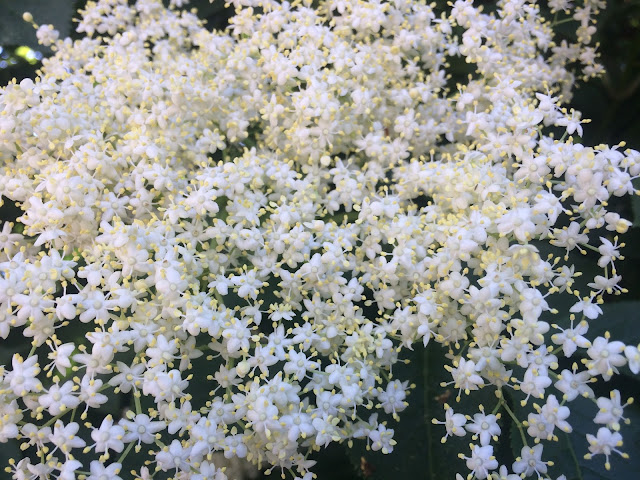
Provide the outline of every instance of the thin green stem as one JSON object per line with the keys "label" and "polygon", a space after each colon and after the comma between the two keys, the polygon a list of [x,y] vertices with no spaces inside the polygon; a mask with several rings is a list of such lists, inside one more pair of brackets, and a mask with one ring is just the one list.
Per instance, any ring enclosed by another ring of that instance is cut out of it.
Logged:
{"label": "thin green stem", "polygon": [[565,139],[568,134],[567,135],[567,131],[565,131],[562,136],[560,140],[559,141],[560,143],[564,142]]}
{"label": "thin green stem", "polygon": [[600,253],[597,247],[593,246],[589,244],[579,244],[583,247],[591,250],[595,252]]}
{"label": "thin green stem", "polygon": [[563,350],[563,348],[564,347],[560,346],[558,347],[551,352],[552,355],[556,355],[557,354]]}
{"label": "thin green stem", "polygon": [[134,400],[136,411],[137,414],[141,414],[143,413],[142,410],[141,402],[139,396],[139,392],[135,391],[134,394]]}
{"label": "thin green stem", "polygon": [[570,447],[569,450],[571,454],[572,459],[575,465],[578,480],[583,480],[583,477],[580,465],[576,455],[573,447],[571,443],[571,439],[569,435],[565,432],[564,433],[564,434],[568,443]]}
{"label": "thin green stem", "polygon": [[123,464],[122,463],[123,461],[127,456],[132,449],[135,444],[135,442],[131,442],[127,447],[119,458],[118,457],[117,463]]}
{"label": "thin green stem", "polygon": [[52,418],[43,425],[42,428],[47,427],[53,424],[59,419],[72,410],[66,410],[57,415]]}
{"label": "thin green stem", "polygon": [[515,425],[518,429],[524,446],[528,446],[527,443],[525,434],[521,423],[517,418],[514,413],[507,404],[505,400],[501,397],[501,402],[507,412],[513,421]]}
{"label": "thin green stem", "polygon": [[575,21],[573,17],[569,17],[561,20],[554,21],[551,26],[554,27],[558,25]]}

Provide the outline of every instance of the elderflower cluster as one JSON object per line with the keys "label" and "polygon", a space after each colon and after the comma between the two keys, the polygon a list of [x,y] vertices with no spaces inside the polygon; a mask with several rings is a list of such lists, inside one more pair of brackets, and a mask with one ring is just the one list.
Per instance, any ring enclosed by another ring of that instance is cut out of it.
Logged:
{"label": "elderflower cluster", "polygon": [[[595,396],[589,384],[609,381],[622,367],[640,371],[639,349],[606,336],[588,340],[589,321],[597,321],[604,295],[623,292],[615,265],[622,260],[619,237],[631,224],[608,208],[608,199],[636,193],[631,181],[640,173],[640,153],[622,146],[585,147],[571,136],[582,135],[580,112],[564,109],[577,75],[590,77],[601,71],[591,39],[601,0],[552,1],[550,7],[576,29],[576,42],[559,41],[535,2],[500,0],[490,13],[465,0],[446,6],[406,0],[322,0],[315,3],[235,0],[236,13],[225,31],[208,31],[182,0],[165,7],[160,0],[102,0],[88,2],[76,30],[87,35],[80,40],[60,39],[53,27],[39,26],[38,39],[55,50],[36,79],[14,82],[0,90],[0,195],[21,207],[22,215],[0,227],[0,336],[13,355],[0,372],[0,442],[17,441],[25,454],[6,469],[14,479],[149,479],[159,470],[178,480],[224,479],[226,474],[214,461],[216,451],[308,480],[313,463],[307,455],[332,443],[359,440],[387,454],[395,448],[393,423],[407,406],[410,379],[396,378],[391,371],[416,345],[448,350],[450,382],[457,396],[481,389],[496,393],[496,408],[463,415],[445,406],[444,437],[470,435],[471,449],[461,453],[475,479],[548,476],[544,451],[561,431],[571,432],[571,402],[581,395],[594,401],[594,427],[587,455],[606,459],[622,451],[625,398]],[[500,466],[493,453],[505,415],[512,415],[525,445],[514,464]],[[568,254],[589,249],[597,252],[602,272],[581,293],[574,289],[577,272]],[[523,393],[529,417],[517,419],[503,395],[514,389]],[[551,298],[575,295],[570,320],[549,306]],[[119,395],[128,407],[117,415],[101,413],[106,403]],[[452,79],[451,64],[470,63],[472,74]],[[131,476],[122,466],[133,450],[140,460]],[[561,372],[558,357],[579,358],[585,361]]]}

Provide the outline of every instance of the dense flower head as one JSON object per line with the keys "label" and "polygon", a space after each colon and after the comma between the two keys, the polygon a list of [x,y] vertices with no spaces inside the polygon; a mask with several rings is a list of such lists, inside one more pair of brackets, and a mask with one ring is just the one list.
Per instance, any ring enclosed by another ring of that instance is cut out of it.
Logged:
{"label": "dense flower head", "polygon": [[[552,467],[543,448],[571,428],[570,405],[580,395],[594,399],[594,427],[588,455],[620,453],[625,419],[619,392],[597,399],[588,384],[607,381],[627,364],[638,373],[638,349],[606,336],[588,340],[589,321],[598,318],[605,295],[623,292],[615,264],[622,260],[620,238],[631,223],[607,208],[609,199],[635,193],[632,181],[640,172],[640,154],[621,145],[588,147],[575,140],[582,132],[580,112],[564,108],[576,79],[601,73],[591,37],[600,0],[549,3],[576,25],[576,42],[559,41],[535,2],[503,0],[488,14],[470,1],[459,0],[444,9],[426,2],[339,0],[314,2],[234,1],[236,13],[225,31],[208,31],[183,0],[166,7],[158,0],[88,2],[76,30],[87,35],[81,40],[60,39],[51,26],[39,27],[38,40],[54,49],[35,81],[14,82],[0,90],[0,195],[20,206],[23,215],[0,230],[0,338],[17,331],[33,342],[28,356],[17,354],[0,372],[0,443],[16,437],[32,456],[11,465],[12,478],[31,478],[32,472],[71,480],[81,470],[88,479],[125,478],[121,463],[133,447],[149,461],[136,475],[150,479],[149,468],[171,472],[175,479],[225,478],[211,454],[244,458],[260,467],[288,469],[304,479],[313,465],[306,454],[332,443],[363,439],[372,450],[391,453],[395,446],[393,423],[411,401],[409,379],[395,379],[393,368],[411,348],[446,348],[452,361],[447,367],[457,397],[489,388],[499,400],[494,411],[463,414],[446,404],[444,438],[469,436],[475,442],[463,457],[475,478],[538,477]],[[521,390],[528,414],[516,422],[525,446],[514,465],[500,465],[493,454],[502,415],[514,416],[501,391]],[[578,273],[567,256],[575,249],[598,251],[601,272],[583,292],[574,289]],[[131,394],[133,404],[118,418],[105,414],[99,423],[83,425],[89,410],[99,410],[111,394]],[[570,321],[553,323],[552,298],[574,295]],[[461,59],[473,66],[473,74],[451,81],[450,66]],[[562,371],[557,356],[572,357],[581,351],[584,363]],[[193,386],[208,385],[208,399],[195,398]],[[95,453],[95,460],[83,464],[77,452]]]}

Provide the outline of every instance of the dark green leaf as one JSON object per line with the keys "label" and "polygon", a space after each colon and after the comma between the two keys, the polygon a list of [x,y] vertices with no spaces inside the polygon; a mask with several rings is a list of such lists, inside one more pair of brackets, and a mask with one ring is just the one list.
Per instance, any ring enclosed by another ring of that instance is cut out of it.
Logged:
{"label": "dark green leaf", "polygon": [[[586,434],[596,435],[598,428],[602,426],[592,423],[597,411],[597,406],[590,400],[580,397],[570,403],[571,415],[569,419],[574,429],[573,433],[570,435],[571,443],[581,470],[581,480],[616,480],[637,478],[637,474],[640,470],[640,458],[637,454],[640,449],[640,406],[633,404],[625,408],[625,416],[632,422],[628,425],[622,425],[620,431],[624,439],[624,445],[621,450],[630,454],[630,459],[624,459],[614,452],[610,457],[611,471],[604,468],[605,460],[603,455],[594,456],[591,460],[584,459],[584,454],[588,452],[588,444],[586,440]],[[626,399],[624,393],[622,399]]]}
{"label": "dark green leaf", "polygon": [[[631,204],[633,215],[633,227],[640,227],[640,196],[634,194],[631,198]],[[638,179],[634,179],[633,182],[634,188],[639,189],[640,187],[640,182]]]}
{"label": "dark green leaf", "polygon": [[4,0],[0,10],[0,45],[24,45],[41,50],[44,48],[38,45],[34,28],[23,20],[22,16],[24,12],[30,12],[38,25],[51,24],[59,31],[61,37],[66,37],[70,33],[74,11],[74,2],[67,0],[49,0],[45,2],[40,0]]}
{"label": "dark green leaf", "polygon": [[0,463],[3,467],[9,465],[9,460],[13,459],[17,462],[23,458],[23,455],[19,448],[19,444],[17,440],[12,439],[5,443],[0,443]]}
{"label": "dark green leaf", "polygon": [[636,195],[634,195],[631,199],[632,208],[633,212],[633,226],[635,227],[639,227],[640,225],[640,196]]}
{"label": "dark green leaf", "polygon": [[[640,472],[640,458],[632,453],[640,450],[640,407],[636,404],[625,407],[624,414],[631,422],[629,425],[623,424],[620,431],[625,441],[621,451],[632,454],[630,459],[624,459],[614,452],[609,458],[611,465],[610,472],[605,469],[605,459],[603,455],[594,456],[590,461],[583,457],[589,452],[586,434],[596,435],[599,428],[605,425],[594,424],[593,420],[598,412],[598,407],[592,399],[579,397],[566,405],[570,408],[571,413],[568,419],[573,428],[572,432],[567,434],[557,429],[555,431],[559,441],[543,441],[544,447],[543,460],[552,461],[554,465],[549,467],[549,478],[556,478],[563,473],[568,480],[623,480],[635,478],[634,472]],[[525,420],[530,412],[535,412],[532,399],[523,408],[519,402],[523,396],[519,391],[509,397],[509,404],[519,420]],[[630,396],[622,389],[629,382],[614,385],[609,382],[597,385],[596,395],[601,396],[616,388],[622,391],[621,395],[624,401]],[[517,428],[513,425],[510,441],[514,457],[519,457],[523,444]],[[528,435],[526,439],[530,447],[535,444]],[[542,406],[544,402],[540,400],[535,402]]]}
{"label": "dark green leaf", "polygon": [[196,8],[198,12],[198,16],[201,18],[207,18],[216,15],[224,15],[225,7],[225,2],[216,0],[212,2],[208,0],[195,0],[190,3],[190,8]]}
{"label": "dark green leaf", "polygon": [[409,353],[410,364],[394,367],[394,379],[414,381],[416,387],[408,397],[409,408],[400,413],[400,422],[389,421],[388,428],[394,428],[394,437],[397,443],[392,454],[386,455],[379,452],[366,451],[364,442],[354,442],[354,447],[348,450],[352,463],[364,477],[373,480],[386,480],[396,478],[405,478],[435,480],[454,480],[456,473],[465,471],[465,460],[458,458],[459,451],[467,454],[470,436],[450,438],[443,444],[440,439],[446,434],[444,426],[431,424],[433,417],[443,421],[445,415],[443,404],[448,402],[455,411],[469,413],[478,412],[478,405],[482,403],[487,411],[491,411],[496,402],[492,388],[487,388],[467,396],[463,394],[459,403],[455,399],[457,393],[452,388],[439,386],[441,382],[451,380],[443,366],[451,361],[445,358],[445,350],[435,342],[430,344],[424,350],[420,344],[414,344],[415,351]]}
{"label": "dark green leaf", "polygon": [[589,337],[604,336],[606,331],[610,332],[611,336],[613,340],[619,340],[629,345],[637,345],[640,341],[640,301],[621,301],[602,304],[603,315],[596,320],[590,322]]}

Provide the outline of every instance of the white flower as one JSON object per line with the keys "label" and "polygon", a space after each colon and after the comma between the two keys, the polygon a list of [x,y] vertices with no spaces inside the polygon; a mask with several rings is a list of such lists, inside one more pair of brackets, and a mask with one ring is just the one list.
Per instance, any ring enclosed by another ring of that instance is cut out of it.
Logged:
{"label": "white flower", "polygon": [[587,351],[587,355],[591,358],[586,364],[589,370],[592,375],[601,374],[604,380],[609,380],[613,374],[618,372],[617,367],[623,366],[626,362],[626,360],[622,353],[626,347],[622,342],[618,341],[609,342],[607,334],[606,337],[596,337],[591,346]]}
{"label": "white flower", "polygon": [[481,480],[485,479],[489,477],[489,471],[497,468],[499,464],[493,455],[493,446],[484,446],[472,445],[471,457],[465,457],[467,466],[475,477]]}
{"label": "white flower", "polygon": [[113,419],[109,414],[103,421],[99,428],[92,431],[91,436],[95,443],[91,447],[95,448],[95,452],[107,452],[111,449],[117,452],[122,452],[124,445],[123,439],[124,435],[124,428],[118,425],[113,425]]}
{"label": "white flower", "polygon": [[18,396],[22,396],[29,392],[36,392],[42,390],[42,385],[40,381],[37,377],[40,371],[38,364],[38,357],[34,355],[29,357],[25,360],[18,354],[14,354],[12,360],[12,370],[7,373],[4,380],[10,387],[13,391],[14,395]]}
{"label": "white flower", "polygon": [[138,414],[131,420],[121,419],[119,423],[124,428],[125,432],[122,438],[123,443],[129,443],[136,441],[138,445],[141,443],[150,444],[154,442],[156,438],[155,434],[165,428],[164,422],[152,421],[147,414]]}
{"label": "white flower", "polygon": [[296,442],[301,437],[304,439],[308,437],[312,437],[316,432],[312,424],[312,416],[303,412],[292,412],[291,414],[281,416],[280,421],[281,425],[288,431],[287,438],[292,442]]}
{"label": "white flower", "polygon": [[158,370],[148,369],[143,380],[142,390],[145,395],[151,395],[155,397],[157,401],[161,400],[172,401],[184,395],[184,391],[188,385],[188,380],[182,378],[180,371],[174,369],[166,373]]}
{"label": "white flower", "polygon": [[437,421],[435,418],[431,421],[436,424],[444,424],[446,429],[446,434],[441,440],[444,444],[449,435],[462,436],[466,435],[466,430],[462,427],[464,427],[467,421],[464,415],[459,413],[454,413],[453,409],[447,404],[445,404],[445,418],[444,422]]}
{"label": "white flower", "polygon": [[610,398],[602,397],[597,398],[597,404],[599,411],[594,420],[594,423],[604,424],[609,428],[619,432],[620,426],[620,420],[626,420],[623,414],[624,409],[630,402],[623,404],[621,402],[620,392],[617,390],[613,390],[610,394]]}
{"label": "white flower", "polygon": [[270,438],[271,432],[279,429],[278,419],[279,417],[279,410],[267,397],[258,397],[253,404],[251,409],[247,412],[247,418],[252,424],[253,429],[258,432],[264,433],[267,438]]}
{"label": "white flower", "polygon": [[493,472],[491,475],[491,480],[516,480],[520,479],[520,476],[515,474],[509,474],[506,466],[502,465],[500,467],[498,472]]}
{"label": "white flower", "polygon": [[304,379],[308,371],[315,369],[317,366],[316,362],[309,360],[303,352],[297,352],[294,350],[290,350],[287,354],[288,360],[285,364],[283,370],[284,372],[293,376],[296,380],[300,380]]}
{"label": "white flower", "polygon": [[615,243],[613,243],[604,237],[600,237],[601,245],[597,248],[601,256],[598,261],[598,265],[603,268],[611,263],[620,257],[619,249],[620,247],[617,242],[617,236]]}
{"label": "white flower", "polygon": [[555,426],[553,422],[549,422],[543,415],[539,414],[529,413],[527,420],[527,426],[528,424],[527,432],[532,438],[538,439],[553,440],[553,433]]}
{"label": "white flower", "polygon": [[544,390],[552,383],[546,371],[541,370],[529,367],[525,372],[524,377],[520,385],[521,390],[527,395],[527,398],[532,395],[537,398],[544,398]]}
{"label": "white flower", "polygon": [[262,281],[256,278],[256,270],[250,270],[243,274],[234,276],[230,279],[232,284],[239,287],[237,292],[240,297],[248,297],[254,300],[256,299],[258,291],[262,286]]}
{"label": "white flower", "polygon": [[77,423],[71,422],[66,425],[59,420],[55,422],[53,430],[50,436],[50,441],[66,455],[73,451],[74,448],[83,448],[86,444],[84,440],[76,435],[80,427]]}
{"label": "white flower", "polygon": [[481,413],[474,414],[473,419],[473,423],[468,423],[465,427],[468,431],[474,434],[473,439],[479,438],[481,447],[489,444],[492,439],[497,439],[501,432],[501,429],[498,424],[496,415],[492,414],[486,415],[483,408],[481,408]]}
{"label": "white flower", "polygon": [[4,405],[0,406],[0,413],[2,420],[0,424],[0,440],[4,443],[11,439],[19,436],[18,423],[22,421],[23,417],[22,413],[18,404],[15,400],[7,403],[6,400]]}
{"label": "white flower", "polygon": [[333,441],[338,441],[340,437],[336,428],[336,424],[339,422],[339,418],[329,416],[315,417],[312,422],[312,425],[316,432],[315,442],[317,445],[326,446]]}
{"label": "white flower", "polygon": [[86,408],[97,408],[101,405],[105,404],[108,400],[107,396],[101,393],[99,393],[103,384],[102,380],[98,379],[93,379],[88,375],[82,377],[80,388],[79,400],[86,405]]}
{"label": "white flower", "polygon": [[86,480],[101,480],[105,479],[114,480],[122,480],[122,478],[118,475],[122,467],[121,463],[113,463],[109,465],[105,465],[101,462],[95,461],[90,462],[90,475]]}
{"label": "white flower", "polygon": [[567,433],[572,432],[572,427],[566,420],[570,414],[570,409],[566,406],[561,406],[554,395],[549,395],[545,404],[541,409],[540,413],[544,417],[546,421],[554,425]]}
{"label": "white flower", "polygon": [[59,36],[59,32],[54,29],[53,25],[41,25],[38,29],[36,33],[39,43],[44,46],[49,46],[57,41]]}
{"label": "white flower", "polygon": [[498,232],[503,235],[513,232],[516,239],[522,242],[527,242],[532,238],[535,231],[535,223],[532,221],[531,210],[525,207],[520,207],[509,211],[498,219],[497,224]]}
{"label": "white flower", "polygon": [[158,335],[146,350],[146,354],[149,358],[149,365],[153,367],[163,363],[170,364],[175,358],[175,354],[178,349],[178,339],[173,339],[169,340],[163,335]]}
{"label": "white flower", "polygon": [[589,434],[585,435],[589,444],[589,452],[591,453],[584,456],[589,460],[593,455],[604,454],[605,456],[605,466],[609,471],[610,467],[609,458],[612,452],[618,453],[624,457],[627,454],[623,454],[618,448],[623,445],[622,436],[617,432],[613,432],[606,428],[603,427],[598,429],[596,436]]}
{"label": "white flower", "polygon": [[77,388],[72,381],[68,381],[61,385],[55,384],[51,385],[48,391],[44,394],[38,397],[38,401],[42,407],[46,409],[51,415],[55,416],[68,409],[72,409],[79,405],[80,401],[73,393]]}
{"label": "white flower", "polygon": [[228,295],[228,288],[231,284],[231,280],[224,275],[218,274],[213,281],[208,284],[208,288],[214,288],[222,295]]}
{"label": "white flower", "polygon": [[610,278],[599,275],[594,278],[594,282],[588,284],[588,286],[596,291],[596,294],[603,292],[606,292],[610,294],[615,291],[617,293],[623,289],[617,285],[622,279],[621,275],[616,275]]}
{"label": "white flower", "polygon": [[584,337],[588,330],[589,324],[585,321],[581,321],[575,328],[572,321],[571,327],[565,330],[555,325],[553,326],[561,331],[561,333],[552,334],[551,338],[554,343],[558,345],[562,345],[564,355],[569,358],[574,354],[578,347],[583,348],[587,348],[592,344],[588,339]]}
{"label": "white flower", "polygon": [[593,303],[594,297],[585,297],[585,298],[577,302],[568,310],[572,313],[578,313],[582,312],[584,316],[592,320],[603,314],[601,307],[595,303]]}
{"label": "white flower", "polygon": [[224,457],[230,459],[235,457],[240,458],[245,458],[247,454],[248,450],[246,445],[242,434],[233,434],[227,435],[223,441],[224,445]]}
{"label": "white flower", "polygon": [[226,340],[226,347],[230,353],[234,353],[240,350],[247,351],[249,348],[251,335],[246,322],[243,318],[243,320],[232,319],[231,322],[226,324],[228,326],[222,331],[222,335]]}
{"label": "white flower", "polygon": [[83,464],[76,460],[67,459],[62,465],[59,469],[57,480],[76,480],[76,470],[82,470]]}
{"label": "white flower", "polygon": [[626,346],[624,352],[627,359],[629,368],[634,374],[638,374],[640,371],[640,352],[638,346]]}
{"label": "white flower", "polygon": [[403,411],[408,404],[404,401],[406,397],[406,391],[408,387],[408,382],[401,382],[398,380],[394,380],[387,385],[386,391],[381,391],[378,396],[378,400],[380,401],[380,405],[384,408],[385,413],[395,413]]}
{"label": "white flower", "polygon": [[565,369],[561,373],[558,380],[555,385],[558,390],[564,393],[563,397],[568,401],[572,401],[579,395],[590,397],[593,397],[593,390],[587,385],[591,380],[592,377],[589,371],[576,372],[577,367],[574,365],[573,372]]}
{"label": "white flower", "polygon": [[108,384],[116,387],[124,393],[130,392],[132,388],[136,389],[141,385],[143,377],[143,373],[145,370],[145,365],[141,363],[133,365],[130,367],[121,362],[117,362],[115,370],[119,373],[111,377]]}
{"label": "white flower", "polygon": [[476,372],[476,364],[471,360],[466,360],[462,357],[455,368],[447,366],[453,378],[454,387],[459,389],[460,391],[464,390],[467,395],[472,390],[477,390],[480,386],[484,384],[484,380]]}
{"label": "white flower", "polygon": [[576,222],[571,222],[569,226],[562,229],[554,229],[554,239],[550,241],[550,243],[557,246],[566,248],[567,252],[572,250],[582,244],[587,244],[589,239],[588,235],[581,233],[581,226]]}
{"label": "white flower", "polygon": [[184,449],[180,441],[174,439],[169,446],[162,449],[155,455],[159,467],[164,471],[175,469],[178,470],[188,470],[187,458],[189,453],[189,449]]}
{"label": "white flower", "polygon": [[51,342],[47,342],[53,351],[48,354],[48,359],[53,361],[48,366],[54,365],[55,367],[63,376],[66,375],[67,368],[71,368],[71,362],[70,357],[75,349],[75,343],[60,344]]}
{"label": "white flower", "polygon": [[11,232],[14,225],[12,222],[3,222],[2,229],[0,232],[0,250],[15,251],[16,244],[19,244],[23,237],[21,234]]}
{"label": "white flower", "polygon": [[581,138],[583,135],[583,130],[581,126],[581,113],[575,110],[571,109],[571,116],[566,116],[560,117],[555,120],[555,124],[559,126],[566,126],[566,130],[569,135],[573,134],[576,131]]}
{"label": "white flower", "polygon": [[[540,399],[521,420],[534,440],[554,440],[555,427],[569,432],[570,402],[580,395],[595,396],[588,385],[600,375],[608,381],[627,360],[632,372],[640,369],[638,349],[603,337],[589,344],[585,319],[549,332],[548,315],[563,317],[561,296],[576,296],[570,312],[597,319],[606,293],[625,293],[615,267],[624,246],[608,232],[625,233],[631,224],[610,209],[609,197],[636,194],[633,179],[640,176],[640,152],[616,146],[588,147],[550,134],[553,124],[582,135],[580,112],[563,109],[578,75],[592,76],[600,71],[592,41],[597,8],[554,0],[550,7],[574,19],[574,33],[561,40],[534,2],[504,1],[485,11],[470,0],[460,0],[437,11],[423,2],[338,0],[323,8],[310,3],[234,0],[235,14],[228,29],[208,31],[193,12],[180,9],[188,0],[88,1],[76,29],[87,38],[62,42],[51,26],[39,27],[37,38],[56,47],[38,75],[0,88],[0,201],[13,202],[23,213],[0,230],[0,338],[28,337],[33,351],[0,370],[0,442],[19,437],[37,463],[22,460],[8,468],[14,478],[55,477],[71,480],[80,468],[90,480],[116,480],[130,449],[143,461],[179,480],[226,477],[211,455],[246,458],[304,479],[312,477],[309,453],[333,442],[358,440],[386,454],[394,450],[393,425],[377,421],[381,411],[396,419],[407,404],[410,379],[402,377],[407,348],[444,348],[456,398],[484,387],[513,388]],[[495,460],[491,444],[501,433],[501,403],[494,413],[444,410],[445,437],[474,435],[466,469],[479,480],[513,480],[515,475]],[[612,433],[625,421],[619,396],[604,396],[595,423],[608,426],[590,446],[592,454],[611,452],[622,439]],[[580,294],[574,250],[598,249],[600,271]],[[555,385],[563,400],[547,391],[560,369],[556,347],[569,359],[586,350],[585,372],[563,370]],[[538,445],[524,452],[513,468],[524,475],[545,475]],[[450,56],[459,56],[477,73],[450,90]],[[131,395],[131,409],[117,422],[100,408],[116,396]],[[90,435],[94,443],[85,449],[84,469],[76,460]],[[25,343],[5,342],[10,356]],[[114,453],[125,452],[117,464],[105,464]],[[153,473],[144,466],[137,476],[149,480]]]}
{"label": "white flower", "polygon": [[383,454],[387,454],[391,453],[396,442],[393,438],[394,430],[392,429],[387,429],[383,424],[379,424],[376,429],[369,433],[369,438],[371,441],[371,448],[373,451],[377,451],[381,450]]}
{"label": "white flower", "polygon": [[548,305],[540,291],[533,288],[526,288],[521,294],[520,312],[521,312],[523,320],[527,321],[528,320],[535,322],[540,316],[542,312],[549,309]]}
{"label": "white flower", "polygon": [[512,468],[515,473],[524,475],[525,476],[530,476],[535,472],[539,477],[547,472],[547,463],[542,461],[541,458],[543,451],[543,444],[539,444],[532,447],[524,446],[521,451],[521,456],[514,463]]}

